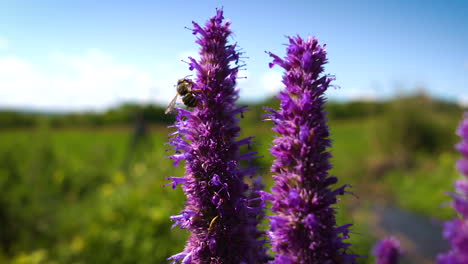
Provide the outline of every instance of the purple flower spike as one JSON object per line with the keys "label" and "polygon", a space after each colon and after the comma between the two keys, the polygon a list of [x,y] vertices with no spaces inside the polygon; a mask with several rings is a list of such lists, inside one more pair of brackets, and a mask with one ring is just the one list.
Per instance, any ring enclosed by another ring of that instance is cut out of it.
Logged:
{"label": "purple flower spike", "polygon": [[376,264],[398,264],[400,255],[403,253],[400,247],[400,243],[399,242],[396,238],[392,237],[384,239],[383,240],[376,244],[375,249],[374,247],[373,253],[376,257]]}
{"label": "purple flower spike", "polygon": [[349,245],[342,241],[348,238],[349,225],[337,226],[335,217],[336,211],[331,207],[339,201],[336,196],[344,193],[344,186],[335,190],[329,186],[337,182],[337,178],[329,176],[328,172],[331,167],[329,160],[331,155],[327,150],[331,145],[324,106],[325,101],[324,94],[333,78],[323,74],[323,65],[327,62],[325,48],[318,44],[318,40],[314,38],[303,39],[298,36],[289,38],[289,44],[286,58],[282,59],[274,54],[269,53],[273,60],[270,66],[277,65],[282,67],[287,71],[282,78],[287,90],[280,92],[281,107],[279,111],[272,110],[268,118],[274,122],[274,130],[281,135],[274,140],[271,150],[276,159],[272,166],[273,176],[276,182],[271,197],[262,193],[263,197],[271,199],[273,204],[272,209],[275,215],[270,218],[271,228],[270,233],[273,250],[276,254],[273,263],[282,264],[289,263],[293,264],[312,263],[330,264],[339,263],[356,263],[356,255],[346,253]]}
{"label": "purple flower spike", "polygon": [[228,44],[227,39],[231,34],[229,22],[223,22],[223,11],[218,9],[216,15],[203,27],[193,21],[193,34],[198,35],[196,42],[200,45],[200,61],[189,57],[189,68],[196,71],[196,77],[193,81],[192,91],[198,103],[192,110],[177,109],[177,114],[175,126],[177,130],[170,141],[177,153],[171,157],[177,162],[185,161],[186,176],[180,178],[169,177],[174,188],[181,183],[188,200],[181,214],[172,217],[176,224],[190,232],[190,236],[183,252],[168,258],[176,263],[193,264],[209,263],[214,264],[251,264],[262,263],[267,257],[261,237],[262,233],[256,228],[263,213],[263,204],[254,200],[258,195],[258,184],[251,188],[243,182],[246,175],[251,175],[256,172],[249,168],[241,170],[239,166],[240,160],[248,160],[254,158],[254,152],[241,156],[238,149],[242,145],[251,145],[250,138],[237,140],[240,130],[236,115],[244,112],[246,107],[238,107],[234,104],[238,97],[238,92],[235,88],[237,75],[239,68],[238,64],[239,56],[235,44]]}
{"label": "purple flower spike", "polygon": [[448,253],[438,255],[438,264],[464,264],[468,263],[468,177],[468,112],[467,112],[456,133],[463,139],[456,145],[456,149],[462,154],[462,158],[457,161],[457,168],[461,174],[466,177],[455,182],[455,186],[456,192],[452,206],[459,214],[460,218],[459,218],[446,222],[444,226],[444,230],[443,234],[446,239],[450,241],[452,248]]}

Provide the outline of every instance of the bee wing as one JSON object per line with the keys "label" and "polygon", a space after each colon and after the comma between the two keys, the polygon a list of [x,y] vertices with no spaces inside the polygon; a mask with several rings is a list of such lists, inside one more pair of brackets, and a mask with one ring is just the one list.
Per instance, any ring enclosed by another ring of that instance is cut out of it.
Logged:
{"label": "bee wing", "polygon": [[174,108],[177,101],[178,95],[178,93],[169,104],[165,111],[165,114],[167,114],[171,112]]}

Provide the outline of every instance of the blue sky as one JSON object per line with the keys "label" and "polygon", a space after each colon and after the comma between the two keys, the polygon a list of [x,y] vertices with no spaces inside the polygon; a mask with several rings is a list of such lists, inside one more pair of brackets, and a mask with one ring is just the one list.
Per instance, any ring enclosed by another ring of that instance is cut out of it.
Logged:
{"label": "blue sky", "polygon": [[432,95],[468,104],[468,1],[334,1],[171,1],[94,1],[8,0],[0,2],[0,108],[23,107],[50,110],[100,110],[124,101],[152,102],[167,104],[175,93],[174,85],[177,79],[189,74],[186,64],[180,61],[188,56],[196,56],[198,48],[194,42],[195,38],[185,27],[190,27],[192,20],[202,23],[215,13],[215,7],[223,7],[226,18],[232,21],[233,38],[248,56],[246,71],[240,73],[248,79],[238,81],[243,101],[260,100],[277,92],[281,87],[281,72],[280,68],[268,69],[268,50],[283,56],[287,35],[317,36],[327,47],[329,58],[326,72],[335,75],[340,89],[332,89],[328,92],[329,98],[342,100],[363,99],[379,99],[424,88]]}

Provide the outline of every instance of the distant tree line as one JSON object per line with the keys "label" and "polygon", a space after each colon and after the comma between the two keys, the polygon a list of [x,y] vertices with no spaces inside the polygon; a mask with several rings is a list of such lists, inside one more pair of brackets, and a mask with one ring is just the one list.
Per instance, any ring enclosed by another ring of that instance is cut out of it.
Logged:
{"label": "distant tree line", "polygon": [[[168,125],[174,122],[174,114],[164,115],[165,106],[157,105],[143,105],[132,103],[127,103],[100,113],[95,112],[57,113],[51,114],[40,112],[30,112],[10,110],[0,110],[0,129],[5,128],[23,128],[32,127],[44,121],[52,128],[73,127],[94,127],[128,125],[133,125],[138,120],[144,120],[146,124]],[[432,98],[422,94],[407,96],[384,101],[361,101],[341,102],[331,101],[327,103],[326,108],[330,120],[344,120],[376,116],[387,112],[391,112],[395,110],[395,106],[401,103],[405,105],[411,104],[423,109],[427,107],[434,111],[449,115],[459,116],[462,111],[461,107],[455,103]],[[250,124],[262,121],[267,112],[265,108],[269,108],[277,109],[279,102],[274,97],[259,103],[243,103],[249,105],[248,112],[245,113],[243,123]]]}
{"label": "distant tree line", "polygon": [[164,107],[153,105],[142,105],[130,103],[126,103],[115,108],[110,109],[104,112],[87,112],[65,113],[57,113],[51,114],[39,112],[25,112],[8,110],[0,111],[0,128],[24,128],[34,126],[42,122],[46,122],[51,128],[74,127],[78,126],[92,127],[126,125],[130,125],[134,124],[136,120],[143,120],[148,123],[161,124],[167,125],[173,123],[174,119],[173,115],[168,115],[164,114]]}

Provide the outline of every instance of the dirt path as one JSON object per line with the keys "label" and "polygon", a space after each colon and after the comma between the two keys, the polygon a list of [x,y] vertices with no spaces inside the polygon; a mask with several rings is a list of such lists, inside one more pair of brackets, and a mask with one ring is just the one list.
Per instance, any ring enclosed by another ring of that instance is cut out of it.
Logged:
{"label": "dirt path", "polygon": [[369,220],[371,232],[381,238],[388,236],[394,236],[399,239],[406,253],[402,259],[402,263],[421,264],[435,263],[436,257],[438,253],[445,252],[449,249],[449,245],[442,235],[443,228],[441,223],[426,217],[421,216],[401,209],[381,206],[369,209]]}

